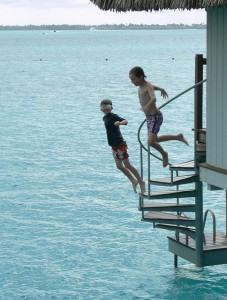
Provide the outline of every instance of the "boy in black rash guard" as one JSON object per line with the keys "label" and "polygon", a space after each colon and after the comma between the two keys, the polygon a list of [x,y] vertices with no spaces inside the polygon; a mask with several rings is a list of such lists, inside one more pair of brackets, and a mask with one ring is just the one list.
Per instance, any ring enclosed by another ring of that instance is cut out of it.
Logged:
{"label": "boy in black rash guard", "polygon": [[104,115],[103,119],[106,129],[108,144],[112,147],[112,151],[114,159],[115,159],[116,167],[126,175],[131,182],[135,193],[136,191],[137,184],[140,184],[141,194],[145,194],[145,183],[138,172],[135,167],[131,165],[128,158],[129,156],[127,152],[128,147],[122,136],[119,126],[122,125],[127,125],[128,121],[125,119],[120,117],[116,114],[112,113],[112,100],[106,99],[100,102],[100,108]]}

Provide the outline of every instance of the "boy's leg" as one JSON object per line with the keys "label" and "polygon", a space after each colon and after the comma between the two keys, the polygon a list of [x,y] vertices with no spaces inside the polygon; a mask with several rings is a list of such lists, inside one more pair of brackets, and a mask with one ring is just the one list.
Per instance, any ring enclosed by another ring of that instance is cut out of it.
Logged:
{"label": "boy's leg", "polygon": [[168,154],[162,147],[159,143],[159,139],[156,134],[149,132],[148,137],[148,142],[150,146],[154,148],[158,151],[159,151],[162,156],[163,160],[163,167],[166,167],[167,166],[169,162],[168,161]]}
{"label": "boy's leg", "polygon": [[114,157],[117,169],[119,169],[124,175],[128,177],[128,178],[131,182],[133,187],[134,192],[136,192],[136,187],[138,183],[138,182],[131,173],[124,165],[122,161],[122,160],[115,158]]}
{"label": "boy's leg", "polygon": [[186,145],[190,145],[189,144],[187,140],[183,135],[184,134],[180,133],[176,135],[162,135],[158,137],[158,142],[163,142],[173,140],[177,140],[182,142],[186,144]]}
{"label": "boy's leg", "polygon": [[163,167],[166,167],[168,164],[168,154],[162,147],[159,143],[159,139],[158,136],[157,136],[163,121],[163,117],[161,112],[158,113],[154,115],[147,116],[148,137],[148,144],[152,147],[159,151],[162,156],[163,160]]}
{"label": "boy's leg", "polygon": [[[132,165],[131,164],[129,160],[130,159],[124,159],[123,162],[126,168],[136,177],[137,181],[137,183],[139,183],[141,189],[141,193],[144,194],[145,192],[145,181],[143,181],[139,173],[136,168]],[[136,189],[136,186],[135,187]]]}

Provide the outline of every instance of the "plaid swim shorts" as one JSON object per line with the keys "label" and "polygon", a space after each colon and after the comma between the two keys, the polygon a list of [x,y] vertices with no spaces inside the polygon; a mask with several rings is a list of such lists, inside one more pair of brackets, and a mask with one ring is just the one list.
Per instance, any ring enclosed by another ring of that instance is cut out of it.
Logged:
{"label": "plaid swim shorts", "polygon": [[156,134],[158,134],[159,131],[163,121],[163,116],[161,112],[158,112],[158,113],[151,115],[146,115],[147,127],[149,131],[150,132]]}
{"label": "plaid swim shorts", "polygon": [[118,144],[114,146],[112,146],[112,149],[113,157],[117,159],[122,160],[127,159],[129,156],[127,152],[128,147],[127,146],[126,142],[124,141],[123,141]]}

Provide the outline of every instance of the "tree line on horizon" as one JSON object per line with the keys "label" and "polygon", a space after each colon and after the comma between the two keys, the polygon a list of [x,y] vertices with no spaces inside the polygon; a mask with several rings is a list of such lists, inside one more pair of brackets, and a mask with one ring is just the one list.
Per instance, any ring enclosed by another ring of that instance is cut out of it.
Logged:
{"label": "tree line on horizon", "polygon": [[124,30],[147,29],[145,30],[152,29],[205,29],[207,25],[203,23],[199,24],[194,24],[190,25],[184,24],[174,24],[163,25],[153,24],[149,25],[141,24],[133,24],[129,23],[131,24],[116,24],[108,25],[110,24],[96,25],[70,25],[66,24],[58,25],[51,24],[53,25],[0,25],[0,30],[51,30],[55,31],[62,30]]}

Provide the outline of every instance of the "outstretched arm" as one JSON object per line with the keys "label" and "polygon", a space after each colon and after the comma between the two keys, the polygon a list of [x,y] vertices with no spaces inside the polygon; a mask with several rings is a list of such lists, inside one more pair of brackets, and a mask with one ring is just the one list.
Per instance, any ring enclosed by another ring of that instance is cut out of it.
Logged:
{"label": "outstretched arm", "polygon": [[157,86],[153,85],[154,90],[160,90],[161,94],[161,95],[164,99],[169,97],[168,96],[168,95],[166,91],[164,91],[166,90],[162,88]]}
{"label": "outstretched arm", "polygon": [[126,125],[128,124],[128,121],[127,120],[124,120],[120,121],[116,121],[114,124],[115,126]]}

